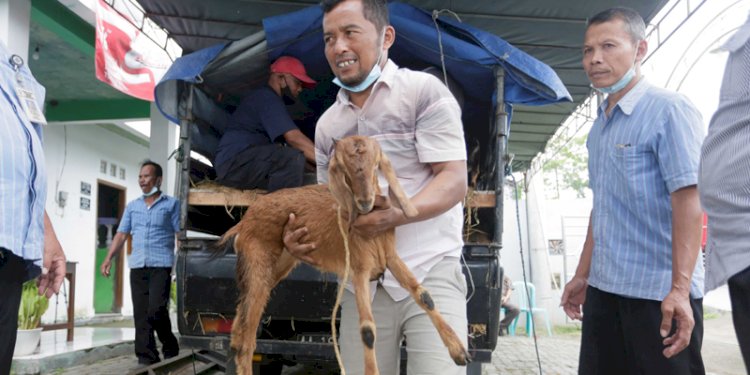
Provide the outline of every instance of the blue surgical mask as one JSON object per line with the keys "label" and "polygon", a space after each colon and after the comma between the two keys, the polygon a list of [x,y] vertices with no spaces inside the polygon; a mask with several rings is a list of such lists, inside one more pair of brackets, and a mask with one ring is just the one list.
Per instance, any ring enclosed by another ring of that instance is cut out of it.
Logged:
{"label": "blue surgical mask", "polygon": [[154,185],[151,190],[147,193],[143,194],[144,197],[148,197],[152,196],[158,192],[159,192],[159,187],[155,185]]}
{"label": "blue surgical mask", "polygon": [[621,90],[629,84],[635,76],[635,66],[632,66],[623,76],[623,77],[611,86],[603,87],[599,88],[592,86],[594,89],[604,94],[611,94],[617,92]]}
{"label": "blue surgical mask", "polygon": [[[365,90],[377,80],[380,76],[382,72],[380,65],[380,61],[382,57],[382,47],[381,47],[379,56],[376,62],[367,77],[363,81],[358,84],[354,86],[350,86],[343,83],[338,77],[334,78],[333,83],[342,88],[351,92],[359,93]],[[380,40],[384,40],[384,33]]]}
{"label": "blue surgical mask", "polygon": [[357,93],[361,92],[365,90],[377,80],[381,76],[382,71],[377,61],[373,68],[368,75],[363,81],[358,84],[354,86],[350,86],[343,83],[338,77],[334,78],[333,83],[340,87],[349,91]]}

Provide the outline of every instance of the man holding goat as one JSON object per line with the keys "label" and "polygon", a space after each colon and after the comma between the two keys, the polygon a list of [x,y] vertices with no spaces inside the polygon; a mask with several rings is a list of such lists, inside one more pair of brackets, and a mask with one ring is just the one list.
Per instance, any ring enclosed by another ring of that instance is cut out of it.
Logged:
{"label": "man holding goat", "polygon": [[[461,204],[467,189],[466,152],[459,105],[446,87],[432,75],[400,68],[387,56],[396,36],[395,29],[389,25],[387,5],[384,0],[327,0],[322,2],[325,55],[336,78],[333,82],[341,87],[335,103],[323,115],[317,124],[315,146],[319,182],[328,183],[327,173],[335,139],[357,134],[375,138],[393,164],[398,179],[419,213],[417,217],[407,218],[399,207],[384,203],[371,212],[356,219],[352,229],[367,234],[375,234],[395,227],[397,252],[424,287],[430,291],[438,309],[466,345],[467,325],[465,297],[467,289],[460,262],[463,243],[461,234],[462,214]],[[463,374],[465,369],[454,364],[427,315],[398,283],[389,271],[380,281],[372,283],[372,310],[377,327],[375,340],[378,367],[382,373],[399,373],[401,343],[406,337],[409,353],[408,369],[422,373]],[[343,361],[347,374],[363,373],[363,344],[360,338],[358,316],[354,295],[349,291],[343,296],[340,328]],[[286,248],[301,260],[314,264],[309,255],[315,251],[315,243],[304,243],[307,228],[296,228],[294,215],[290,215],[284,238]]]}

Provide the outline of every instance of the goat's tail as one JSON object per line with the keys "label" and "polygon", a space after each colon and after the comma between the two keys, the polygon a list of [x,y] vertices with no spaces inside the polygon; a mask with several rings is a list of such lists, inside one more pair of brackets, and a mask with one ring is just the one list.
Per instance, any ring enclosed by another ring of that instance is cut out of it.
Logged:
{"label": "goat's tail", "polygon": [[221,256],[234,252],[234,247],[235,239],[239,231],[238,225],[235,225],[227,231],[213,247],[212,250],[212,254],[210,258],[212,260]]}

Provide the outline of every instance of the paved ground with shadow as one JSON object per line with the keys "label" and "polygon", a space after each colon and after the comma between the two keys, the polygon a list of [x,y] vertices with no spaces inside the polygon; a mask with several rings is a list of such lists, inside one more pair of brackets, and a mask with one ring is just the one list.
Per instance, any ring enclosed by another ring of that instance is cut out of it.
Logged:
{"label": "paved ground with shadow", "polygon": [[[707,374],[724,375],[737,375],[746,374],[733,328],[730,313],[707,309],[703,347],[703,353]],[[527,337],[519,330],[520,335],[500,337],[491,363],[484,365],[483,375],[531,375],[540,373],[533,338]],[[563,328],[557,327],[554,337],[540,336],[536,342],[543,375],[571,375],[577,373],[578,352],[580,347],[580,331],[574,327],[568,326]],[[134,356],[123,356],[101,361],[92,365],[78,366],[66,369],[60,369],[53,374],[68,375],[124,375],[136,369],[137,365]],[[284,375],[330,375],[333,371],[330,367],[300,366],[285,368]]]}

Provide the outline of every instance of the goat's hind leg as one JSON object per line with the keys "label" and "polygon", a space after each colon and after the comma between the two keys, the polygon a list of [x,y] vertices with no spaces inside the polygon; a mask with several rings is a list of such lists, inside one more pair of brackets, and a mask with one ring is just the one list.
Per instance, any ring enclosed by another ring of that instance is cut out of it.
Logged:
{"label": "goat's hind leg", "polygon": [[439,312],[429,292],[417,280],[412,273],[404,263],[396,254],[387,258],[387,268],[391,271],[402,287],[406,289],[421,308],[427,313],[437,330],[442,341],[447,348],[452,359],[458,365],[465,365],[471,361],[471,357],[461,341],[458,337],[455,332],[445,320]]}
{"label": "goat's hind leg", "polygon": [[255,246],[261,251],[247,251],[243,253],[238,253],[238,262],[243,268],[238,270],[242,276],[238,278],[240,298],[237,308],[237,312],[232,328],[232,346],[237,351],[235,361],[239,375],[252,375],[252,356],[256,347],[256,333],[264,310],[276,279],[274,272],[274,265],[277,257],[262,247]]}

